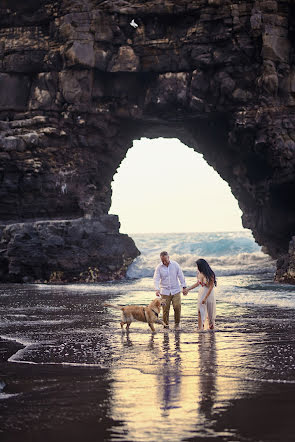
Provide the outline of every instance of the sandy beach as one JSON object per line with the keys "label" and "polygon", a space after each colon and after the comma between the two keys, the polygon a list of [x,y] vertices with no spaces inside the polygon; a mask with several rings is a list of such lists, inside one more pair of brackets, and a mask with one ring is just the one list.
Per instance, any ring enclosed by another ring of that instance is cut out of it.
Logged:
{"label": "sandy beach", "polygon": [[[111,297],[102,286],[87,292],[83,287],[70,288],[59,286],[7,286],[1,289],[1,310],[0,421],[1,441],[73,440],[138,441],[216,441],[294,441],[295,376],[293,310],[269,307],[237,306],[219,302],[216,332],[197,332],[194,315],[195,299],[188,299],[183,306],[182,324],[180,330],[175,330],[172,323],[168,331],[157,325],[157,334],[151,334],[146,324],[133,323],[129,333],[122,333],[119,324],[119,313],[102,306],[105,301],[123,304],[127,302],[127,294],[117,285]],[[135,292],[134,296],[144,305],[148,295]]]}

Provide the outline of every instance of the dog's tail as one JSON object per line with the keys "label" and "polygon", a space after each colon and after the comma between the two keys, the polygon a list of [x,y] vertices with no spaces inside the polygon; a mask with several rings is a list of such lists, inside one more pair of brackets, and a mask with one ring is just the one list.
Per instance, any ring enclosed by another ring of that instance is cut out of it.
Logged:
{"label": "dog's tail", "polygon": [[110,307],[118,310],[122,310],[123,308],[124,307],[113,304],[104,303],[103,305],[107,307]]}

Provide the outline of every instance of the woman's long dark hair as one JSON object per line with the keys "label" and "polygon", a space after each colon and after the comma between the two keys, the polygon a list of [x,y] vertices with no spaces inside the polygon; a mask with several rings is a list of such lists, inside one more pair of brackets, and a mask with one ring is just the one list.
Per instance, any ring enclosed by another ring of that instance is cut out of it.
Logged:
{"label": "woman's long dark hair", "polygon": [[210,284],[211,281],[213,281],[215,286],[217,286],[217,283],[215,274],[208,263],[205,259],[199,258],[196,262],[198,268],[200,272],[204,274]]}

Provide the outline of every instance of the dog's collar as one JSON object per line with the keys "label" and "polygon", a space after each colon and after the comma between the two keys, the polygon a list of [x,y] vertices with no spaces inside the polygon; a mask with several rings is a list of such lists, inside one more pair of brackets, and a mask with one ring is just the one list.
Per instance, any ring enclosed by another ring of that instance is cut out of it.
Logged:
{"label": "dog's collar", "polygon": [[148,322],[146,315],[145,307],[143,307],[143,311],[146,322]]}
{"label": "dog's collar", "polygon": [[157,318],[159,315],[155,310],[151,309],[156,316]]}

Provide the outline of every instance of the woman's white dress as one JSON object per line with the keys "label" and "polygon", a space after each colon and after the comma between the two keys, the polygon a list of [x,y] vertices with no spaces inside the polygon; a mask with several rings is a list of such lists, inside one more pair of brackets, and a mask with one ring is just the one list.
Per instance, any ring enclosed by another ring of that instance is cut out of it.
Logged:
{"label": "woman's white dress", "polygon": [[204,327],[205,321],[208,315],[209,325],[209,327],[215,327],[216,311],[216,302],[215,298],[214,287],[213,288],[205,303],[206,304],[202,304],[202,300],[204,299],[208,292],[209,288],[207,287],[199,281],[200,283],[200,288],[198,294],[198,310],[200,314],[202,326]]}

